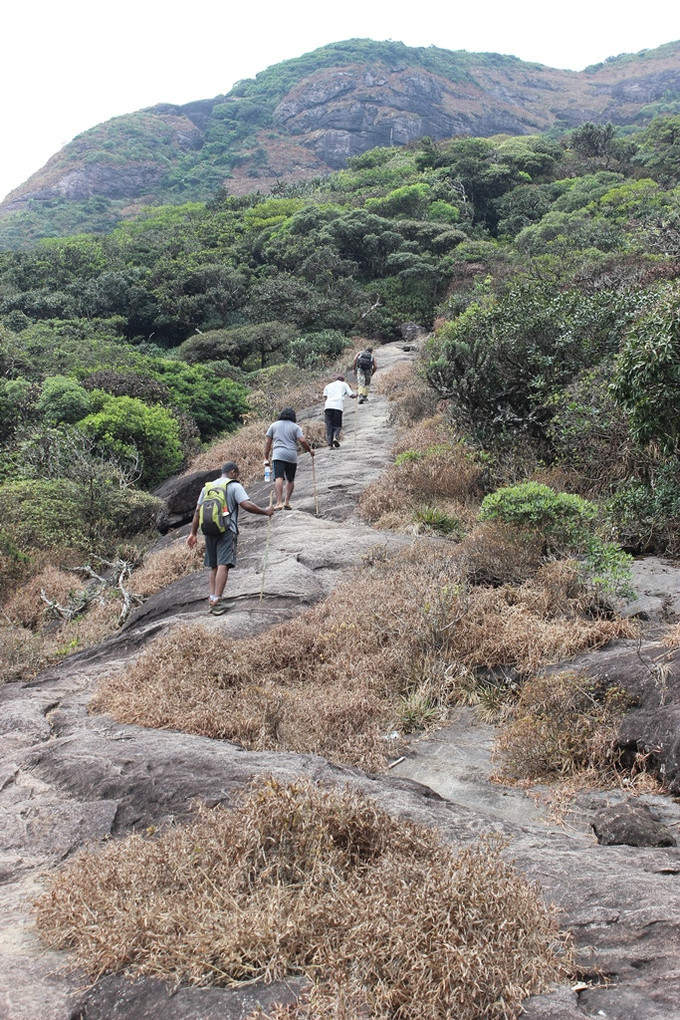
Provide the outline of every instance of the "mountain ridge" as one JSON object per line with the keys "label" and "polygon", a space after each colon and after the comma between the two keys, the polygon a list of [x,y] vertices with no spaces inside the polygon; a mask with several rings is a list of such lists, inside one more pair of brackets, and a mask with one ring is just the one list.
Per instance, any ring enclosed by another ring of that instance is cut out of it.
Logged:
{"label": "mountain ridge", "polygon": [[582,71],[560,70],[507,55],[409,47],[401,43],[354,39],[332,44],[275,65],[237,83],[228,93],[182,105],[162,103],[103,122],[78,135],[0,203],[0,217],[30,227],[31,215],[38,220],[37,235],[107,228],[145,205],[205,200],[221,188],[233,195],[269,190],[281,181],[297,181],[317,177],[346,165],[348,159],[375,147],[408,144],[427,135],[435,139],[461,135],[526,134],[563,131],[589,120],[631,127],[647,122],[655,113],[680,111],[680,42],[667,43],[656,49],[618,55]]}

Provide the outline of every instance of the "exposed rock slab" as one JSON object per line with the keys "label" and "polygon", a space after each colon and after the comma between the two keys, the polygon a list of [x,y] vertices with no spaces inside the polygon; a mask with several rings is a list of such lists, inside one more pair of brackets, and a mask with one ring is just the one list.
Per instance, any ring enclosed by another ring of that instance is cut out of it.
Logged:
{"label": "exposed rock slab", "polygon": [[[242,989],[171,989],[158,981],[105,977],[86,992],[84,975],[63,970],[69,954],[45,951],[33,929],[31,905],[49,871],[80,846],[136,830],[179,822],[191,815],[196,800],[228,806],[250,781],[267,773],[285,781],[304,775],[328,785],[347,785],[374,798],[391,814],[436,827],[453,844],[465,844],[490,831],[505,837],[518,865],[558,906],[562,923],[573,929],[588,978],[577,990],[562,988],[526,1004],[534,1020],[565,1020],[601,1016],[671,1017],[677,1003],[677,947],[680,936],[680,854],[679,849],[597,845],[589,821],[604,802],[592,798],[581,806],[579,823],[563,830],[546,821],[521,792],[489,787],[488,734],[463,713],[431,741],[437,768],[419,775],[400,766],[385,776],[369,776],[310,755],[247,752],[232,744],[173,731],[127,726],[87,712],[95,677],[135,654],[153,635],[174,624],[205,621],[229,638],[255,633],[322,597],[376,541],[399,541],[375,534],[353,516],[357,494],[387,461],[392,440],[383,400],[371,397],[341,450],[320,455],[317,462],[321,519],[315,519],[309,460],[302,458],[295,511],[273,519],[264,597],[260,602],[265,531],[258,519],[244,520],[238,568],[228,582],[229,613],[217,619],[205,615],[206,578],[202,568],[147,602],[119,635],[91,653],[76,656],[27,685],[11,684],[0,691],[3,742],[0,746],[0,950],[0,1016],[15,1020],[101,1020],[105,1017],[239,1018],[259,1002],[266,1007],[295,995],[296,982]],[[679,820],[677,804],[660,797],[666,808],[659,816],[674,833]],[[630,646],[613,653],[608,668],[631,669]],[[639,675],[640,706],[663,708],[661,693],[648,695]],[[398,347],[381,350],[381,365],[405,356]],[[611,988],[599,987],[598,969],[610,976]],[[265,490],[255,487],[250,495],[264,503]]]}

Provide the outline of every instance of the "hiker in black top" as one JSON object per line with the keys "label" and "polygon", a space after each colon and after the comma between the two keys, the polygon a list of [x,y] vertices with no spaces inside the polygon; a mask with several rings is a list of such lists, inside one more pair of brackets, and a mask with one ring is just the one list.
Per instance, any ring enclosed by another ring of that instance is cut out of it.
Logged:
{"label": "hiker in black top", "polygon": [[368,393],[372,376],[377,371],[378,367],[374,357],[372,347],[367,347],[366,349],[357,353],[354,360],[354,369],[356,373],[358,394],[358,403],[361,404],[368,401]]}

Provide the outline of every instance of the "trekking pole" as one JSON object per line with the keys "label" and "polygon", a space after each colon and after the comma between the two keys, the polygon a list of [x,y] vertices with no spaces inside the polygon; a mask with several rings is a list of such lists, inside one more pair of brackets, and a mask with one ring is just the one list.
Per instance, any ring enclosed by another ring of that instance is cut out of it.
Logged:
{"label": "trekking pole", "polygon": [[315,459],[316,458],[312,457],[312,466],[313,488],[314,494],[315,516],[319,517],[319,507],[317,485],[316,479],[315,464]]}
{"label": "trekking pole", "polygon": [[[269,552],[271,533],[272,515],[268,520],[266,541],[262,572],[262,581],[259,598],[260,603],[263,599],[265,582],[265,578]],[[274,490],[270,489],[270,495],[269,508],[272,509],[274,496]]]}

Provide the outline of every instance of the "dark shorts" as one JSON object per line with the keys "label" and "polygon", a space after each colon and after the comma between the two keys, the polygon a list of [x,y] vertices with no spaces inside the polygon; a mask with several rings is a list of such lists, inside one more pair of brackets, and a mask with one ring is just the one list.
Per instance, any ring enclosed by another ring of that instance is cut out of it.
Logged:
{"label": "dark shorts", "polygon": [[295,478],[297,467],[297,463],[280,460],[273,460],[274,476],[275,479],[284,478],[289,482],[293,482]]}
{"label": "dark shorts", "polygon": [[218,536],[210,535],[205,535],[205,554],[204,565],[212,569],[221,566],[233,567],[236,565],[237,535],[228,529],[224,534]]}

